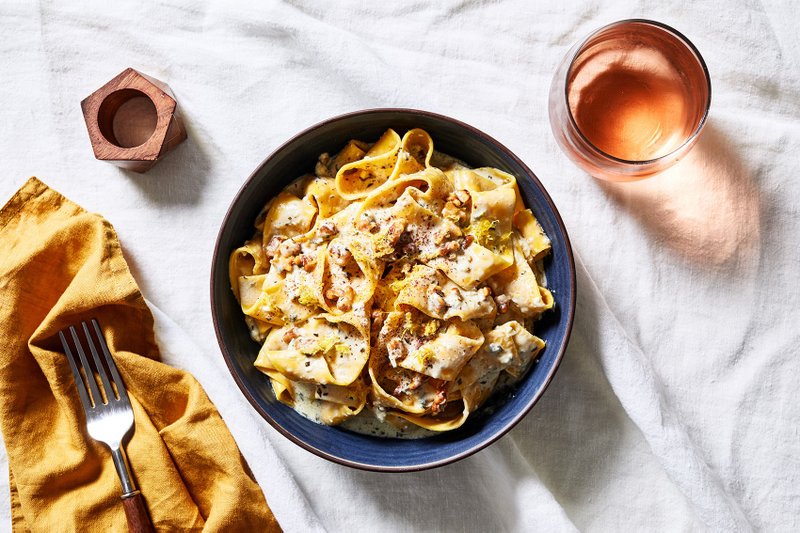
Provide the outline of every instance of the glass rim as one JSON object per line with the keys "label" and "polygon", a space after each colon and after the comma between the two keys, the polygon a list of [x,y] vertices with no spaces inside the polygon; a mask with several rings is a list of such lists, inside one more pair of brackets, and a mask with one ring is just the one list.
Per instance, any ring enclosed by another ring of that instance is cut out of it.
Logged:
{"label": "glass rim", "polygon": [[[694,44],[683,34],[669,25],[649,19],[632,18],[621,20],[607,24],[593,31],[580,42],[573,55],[569,60],[569,66],[566,71],[564,83],[564,95],[567,113],[570,123],[583,141],[593,150],[603,157],[615,162],[633,166],[641,166],[653,164],[671,157],[695,141],[706,122],[710,111],[712,96],[711,78],[706,64],[701,54]],[[617,157],[610,154],[599,148],[586,137],[578,126],[569,103],[569,87],[568,80],[576,61],[586,46],[588,42],[602,32],[614,27],[632,23],[644,24],[653,26],[672,34],[687,46],[701,67],[706,83],[708,92],[702,117],[693,132],[678,146],[666,154],[652,159],[644,160],[630,160]]]}

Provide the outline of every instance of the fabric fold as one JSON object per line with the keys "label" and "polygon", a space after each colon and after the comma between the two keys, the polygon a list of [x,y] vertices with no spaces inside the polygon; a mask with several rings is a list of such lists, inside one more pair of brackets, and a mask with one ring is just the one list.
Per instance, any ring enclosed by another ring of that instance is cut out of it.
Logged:
{"label": "fabric fold", "polygon": [[[668,476],[693,506],[698,516],[711,530],[744,531],[753,529],[739,503],[726,490],[715,471],[708,464],[701,451],[692,441],[678,415],[666,402],[663,393],[663,386],[642,350],[631,338],[618,318],[611,309],[586,268],[580,255],[575,252],[576,268],[580,290],[589,295],[583,297],[597,305],[603,327],[598,330],[598,357],[609,384],[629,418],[639,430]],[[602,354],[614,354],[607,358]]]}
{"label": "fabric fold", "polygon": [[97,317],[131,398],[136,426],[127,448],[132,470],[157,530],[194,530],[211,531],[280,529],[223,420],[193,376],[158,362],[159,352],[153,333],[153,319],[123,257],[114,229],[100,216],[89,213],[32,177],[0,211],[0,343],[5,348],[0,356],[0,425],[10,461],[13,523],[14,531],[86,530],[126,530],[118,479],[107,447],[89,438],[73,378],[57,338],[58,331],[83,320]]}

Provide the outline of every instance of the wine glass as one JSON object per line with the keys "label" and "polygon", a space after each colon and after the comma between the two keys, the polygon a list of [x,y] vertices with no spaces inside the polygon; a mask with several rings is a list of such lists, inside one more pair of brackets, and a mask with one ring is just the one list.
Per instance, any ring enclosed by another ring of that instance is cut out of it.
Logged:
{"label": "wine glass", "polygon": [[711,99],[711,82],[704,60],[693,44],[678,31],[662,23],[639,18],[612,23],[597,30],[571,48],[554,75],[549,98],[549,113],[552,130],[559,145],[568,157],[594,177],[612,181],[632,181],[651,176],[671,166],[689,151],[696,141],[708,117]]}

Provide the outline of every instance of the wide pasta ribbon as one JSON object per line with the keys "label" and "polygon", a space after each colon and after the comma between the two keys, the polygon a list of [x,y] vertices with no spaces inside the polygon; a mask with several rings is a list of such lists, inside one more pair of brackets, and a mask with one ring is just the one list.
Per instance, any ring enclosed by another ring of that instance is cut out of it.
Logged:
{"label": "wide pasta ribbon", "polygon": [[386,131],[383,135],[365,155],[362,159],[346,164],[338,170],[335,180],[337,191],[345,200],[356,200],[365,196],[372,190],[383,184],[393,173],[398,161],[398,153],[401,147],[401,140],[398,134],[391,129]]}
{"label": "wide pasta ribbon", "polygon": [[385,182],[396,179],[407,174],[412,174],[428,168],[433,151],[433,142],[425,130],[417,129],[409,130],[401,139],[394,130],[388,129],[363,158],[344,165],[336,172],[336,185],[338,193],[347,200],[356,200],[365,197],[372,191],[382,186]]}
{"label": "wide pasta ribbon", "polygon": [[515,237],[512,244],[515,261],[512,266],[490,278],[488,282],[494,292],[498,294],[504,294],[508,296],[513,304],[523,316],[536,316],[553,307],[553,298],[549,290],[540,286],[536,277],[531,267],[524,257],[519,240]]}
{"label": "wide pasta ribbon", "polygon": [[496,327],[488,333],[480,350],[469,361],[455,380],[449,382],[448,396],[450,400],[449,408],[438,414],[427,413],[395,412],[394,415],[421,427],[438,432],[451,430],[461,426],[472,412],[480,406],[492,392],[503,370],[517,377],[525,369],[544,347],[544,342],[531,334],[517,322],[511,321]]}
{"label": "wide pasta ribbon", "polygon": [[298,381],[347,386],[354,382],[359,376],[369,356],[369,340],[359,319],[351,315],[336,316],[325,313],[313,317],[304,323],[296,326],[289,325],[274,329],[269,333],[259,354],[256,364],[268,368],[274,368],[293,381]]}
{"label": "wide pasta ribbon", "polygon": [[423,264],[419,264],[414,267],[412,272],[405,278],[394,286],[401,289],[395,298],[394,306],[409,305],[434,318],[446,320],[456,318],[466,321],[490,316],[496,314],[496,306],[487,288],[479,290],[466,290],[454,283],[440,271]]}

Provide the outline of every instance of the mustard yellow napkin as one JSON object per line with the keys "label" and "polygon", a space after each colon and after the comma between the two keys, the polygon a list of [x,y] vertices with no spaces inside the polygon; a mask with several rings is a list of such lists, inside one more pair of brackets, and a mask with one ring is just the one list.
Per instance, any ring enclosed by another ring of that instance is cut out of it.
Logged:
{"label": "mustard yellow napkin", "polygon": [[135,416],[135,432],[127,447],[134,475],[157,530],[248,531],[280,530],[277,523],[221,417],[193,376],[158,362],[159,352],[153,336],[153,319],[123,257],[114,230],[106,220],[84,210],[32,177],[0,211],[0,427],[8,453],[11,479],[12,520],[15,531],[127,531],[120,495],[120,486],[108,449],[87,437],[84,417],[70,370],[57,337],[58,330],[91,317],[98,317],[131,398]]}

